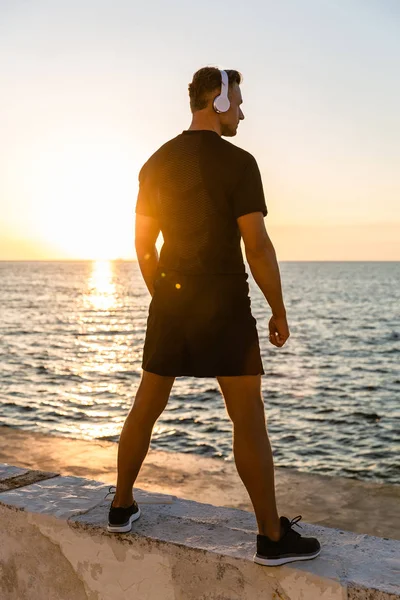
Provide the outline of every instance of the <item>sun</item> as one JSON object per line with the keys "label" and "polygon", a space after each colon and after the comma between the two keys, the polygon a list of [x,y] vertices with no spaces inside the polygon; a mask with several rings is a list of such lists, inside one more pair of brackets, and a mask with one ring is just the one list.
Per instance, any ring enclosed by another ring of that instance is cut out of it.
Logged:
{"label": "sun", "polygon": [[60,254],[68,258],[103,260],[119,258],[134,258],[134,213],[137,191],[137,176],[141,161],[140,157],[133,155],[132,148],[118,140],[98,140],[66,139],[64,132],[61,146],[53,140],[53,144],[49,143],[38,152],[30,166],[30,193],[32,202],[36,208],[34,226],[39,230],[40,236],[45,242],[55,247]]}

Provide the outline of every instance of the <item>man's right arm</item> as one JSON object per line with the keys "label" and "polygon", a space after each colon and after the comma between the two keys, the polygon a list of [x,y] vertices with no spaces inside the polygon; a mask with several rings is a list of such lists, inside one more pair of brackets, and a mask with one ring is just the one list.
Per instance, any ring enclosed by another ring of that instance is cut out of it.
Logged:
{"label": "man's right arm", "polygon": [[274,247],[265,228],[263,214],[260,212],[254,212],[242,216],[237,219],[238,225],[244,242],[246,258],[255,281],[261,290],[271,308],[274,317],[286,317],[286,310],[284,305],[280,274],[279,268]]}

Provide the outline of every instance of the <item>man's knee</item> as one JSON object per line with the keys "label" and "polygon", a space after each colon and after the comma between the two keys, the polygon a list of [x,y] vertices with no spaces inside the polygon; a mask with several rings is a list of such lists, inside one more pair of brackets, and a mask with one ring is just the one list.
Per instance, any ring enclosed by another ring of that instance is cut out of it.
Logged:
{"label": "man's knee", "polygon": [[247,430],[253,432],[264,430],[266,427],[266,422],[264,406],[261,400],[255,399],[252,403],[251,401],[244,411],[231,411],[231,414],[228,413],[235,429]]}
{"label": "man's knee", "polygon": [[130,417],[134,419],[138,423],[145,425],[154,424],[157,419],[158,419],[165,409],[167,404],[168,400],[162,402],[158,401],[149,401],[144,399],[143,396],[137,395],[134,401],[129,413]]}
{"label": "man's knee", "polygon": [[256,421],[265,421],[264,403],[262,398],[260,380],[259,376],[244,376],[242,377],[231,377],[217,378],[221,388],[228,414],[234,424],[245,426],[253,426]]}
{"label": "man's knee", "polygon": [[156,420],[162,413],[166,407],[169,399],[171,389],[174,382],[175,377],[164,377],[144,371],[131,411],[137,419],[145,421]]}

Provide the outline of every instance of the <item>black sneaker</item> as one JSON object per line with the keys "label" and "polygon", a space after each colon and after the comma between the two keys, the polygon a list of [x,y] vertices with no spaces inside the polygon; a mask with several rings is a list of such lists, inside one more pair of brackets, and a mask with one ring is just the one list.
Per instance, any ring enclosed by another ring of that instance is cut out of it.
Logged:
{"label": "black sneaker", "polygon": [[[135,500],[134,500],[132,505],[128,507],[113,507],[112,502],[109,510],[107,531],[112,532],[127,532],[131,531],[132,523],[140,517],[141,512]],[[116,486],[110,486],[108,493],[112,493],[111,488]]]}
{"label": "black sneaker", "polygon": [[290,521],[285,517],[280,517],[280,521],[284,532],[280,540],[275,542],[265,535],[257,534],[257,551],[253,557],[253,561],[261,565],[272,566],[279,566],[291,562],[302,560],[308,560],[316,558],[320,553],[321,550],[319,541],[315,538],[301,537],[300,533],[291,528],[295,525],[303,518],[299,515]]}

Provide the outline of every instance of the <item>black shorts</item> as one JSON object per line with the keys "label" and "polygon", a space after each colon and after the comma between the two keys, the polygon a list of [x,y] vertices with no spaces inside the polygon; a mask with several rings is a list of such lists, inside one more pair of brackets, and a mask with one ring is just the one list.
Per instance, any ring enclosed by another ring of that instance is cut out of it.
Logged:
{"label": "black shorts", "polygon": [[154,293],[149,308],[146,334],[143,352],[142,368],[147,371],[165,376],[182,376],[205,377],[248,375],[264,374],[255,319],[251,313],[248,280],[248,274],[184,275],[171,271],[163,274],[158,272],[154,285]]}

